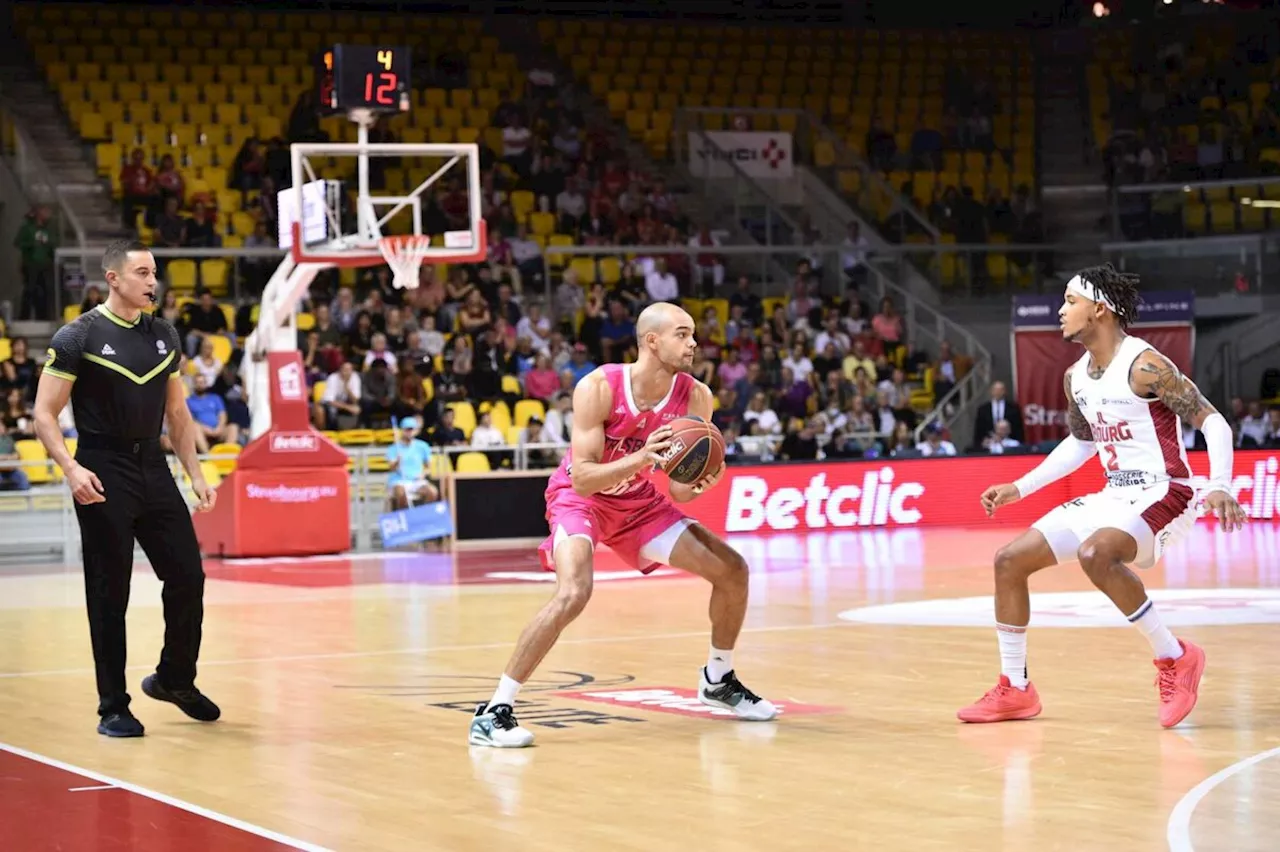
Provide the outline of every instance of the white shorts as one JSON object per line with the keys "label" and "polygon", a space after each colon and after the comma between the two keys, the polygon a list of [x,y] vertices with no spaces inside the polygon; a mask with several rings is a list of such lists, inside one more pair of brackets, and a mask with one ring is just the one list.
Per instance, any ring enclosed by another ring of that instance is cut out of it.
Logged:
{"label": "white shorts", "polygon": [[1136,567],[1149,568],[1159,560],[1167,548],[1191,528],[1196,519],[1195,494],[1191,487],[1183,483],[1166,481],[1152,485],[1108,486],[1101,491],[1068,501],[1052,510],[1032,525],[1044,535],[1058,562],[1074,560],[1080,545],[1097,531],[1108,528],[1121,530],[1132,536],[1137,544]]}

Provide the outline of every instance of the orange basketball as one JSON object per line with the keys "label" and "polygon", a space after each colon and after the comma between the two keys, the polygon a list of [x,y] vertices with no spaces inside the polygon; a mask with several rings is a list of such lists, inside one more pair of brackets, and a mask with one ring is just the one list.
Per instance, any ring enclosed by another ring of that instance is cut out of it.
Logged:
{"label": "orange basketball", "polygon": [[689,415],[678,418],[671,423],[672,432],[671,443],[663,469],[672,480],[684,484],[693,484],[717,470],[725,460],[725,444],[720,429],[696,416]]}

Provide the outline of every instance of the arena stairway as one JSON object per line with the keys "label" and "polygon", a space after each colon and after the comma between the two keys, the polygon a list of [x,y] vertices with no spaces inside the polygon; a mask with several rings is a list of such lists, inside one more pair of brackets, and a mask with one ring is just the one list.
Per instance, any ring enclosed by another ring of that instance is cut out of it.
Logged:
{"label": "arena stairway", "polygon": [[68,118],[59,106],[58,97],[39,72],[27,44],[7,25],[0,34],[0,77],[3,81],[3,95],[58,184],[59,189],[83,228],[88,242],[101,244],[123,234],[119,213],[111,199],[109,189],[96,175],[91,151],[79,142]]}

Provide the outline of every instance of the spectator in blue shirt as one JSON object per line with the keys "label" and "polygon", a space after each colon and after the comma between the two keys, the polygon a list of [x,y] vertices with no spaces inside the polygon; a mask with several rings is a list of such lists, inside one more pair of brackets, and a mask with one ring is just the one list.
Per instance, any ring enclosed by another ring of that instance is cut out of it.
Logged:
{"label": "spectator in blue shirt", "polygon": [[596,366],[588,355],[586,346],[581,343],[576,343],[573,348],[572,360],[564,369],[572,375],[574,387],[583,378],[594,370]]}
{"label": "spectator in blue shirt", "polygon": [[400,430],[397,441],[388,448],[386,457],[392,472],[388,480],[395,509],[409,508],[411,500],[421,503],[436,502],[439,498],[439,491],[428,478],[432,450],[427,443],[417,438],[418,424],[414,417],[406,417],[399,422]]}
{"label": "spectator in blue shirt", "polygon": [[197,373],[194,378],[194,390],[186,401],[191,415],[208,444],[221,443],[238,443],[239,429],[235,424],[229,423],[226,407],[223,398],[210,391],[208,379],[205,375]]}

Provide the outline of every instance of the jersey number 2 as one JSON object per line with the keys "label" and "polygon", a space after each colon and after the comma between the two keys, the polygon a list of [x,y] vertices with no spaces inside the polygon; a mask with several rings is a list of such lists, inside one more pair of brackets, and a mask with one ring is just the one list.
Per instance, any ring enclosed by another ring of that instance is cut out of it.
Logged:
{"label": "jersey number 2", "polygon": [[1120,468],[1115,447],[1111,444],[1102,445],[1102,450],[1107,454],[1108,458],[1105,464],[1106,471],[1118,471]]}

